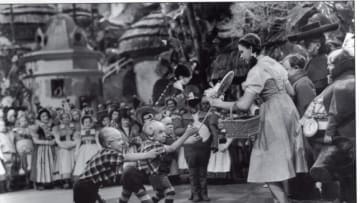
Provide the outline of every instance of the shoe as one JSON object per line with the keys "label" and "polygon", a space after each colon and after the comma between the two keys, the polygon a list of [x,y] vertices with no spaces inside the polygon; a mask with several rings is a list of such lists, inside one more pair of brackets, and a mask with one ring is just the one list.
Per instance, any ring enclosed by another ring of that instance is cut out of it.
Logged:
{"label": "shoe", "polygon": [[18,173],[20,175],[24,175],[26,172],[21,168]]}
{"label": "shoe", "polygon": [[199,194],[196,193],[196,194],[191,195],[193,196],[192,201],[193,202],[200,202],[202,200]]}
{"label": "shoe", "polygon": [[191,190],[191,194],[189,198],[189,200],[195,201],[199,201],[200,199],[199,195],[200,189],[199,180],[198,182],[199,175],[197,169],[190,168],[189,171],[189,179]]}
{"label": "shoe", "polygon": [[207,168],[201,168],[200,171],[199,175],[200,181],[200,195],[202,200],[205,201],[210,201],[209,196],[208,198],[207,185]]}
{"label": "shoe", "polygon": [[63,189],[70,189],[70,184],[68,183],[64,183],[62,186]]}

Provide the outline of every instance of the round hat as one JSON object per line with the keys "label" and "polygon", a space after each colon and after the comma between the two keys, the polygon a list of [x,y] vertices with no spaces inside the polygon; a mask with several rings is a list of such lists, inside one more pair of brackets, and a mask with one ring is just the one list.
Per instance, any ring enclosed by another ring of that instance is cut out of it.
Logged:
{"label": "round hat", "polygon": [[310,23],[300,28],[300,32],[292,35],[288,36],[288,40],[291,41],[300,41],[302,40],[315,38],[324,33],[332,31],[337,30],[339,26],[338,23],[321,25],[319,21],[317,22]]}

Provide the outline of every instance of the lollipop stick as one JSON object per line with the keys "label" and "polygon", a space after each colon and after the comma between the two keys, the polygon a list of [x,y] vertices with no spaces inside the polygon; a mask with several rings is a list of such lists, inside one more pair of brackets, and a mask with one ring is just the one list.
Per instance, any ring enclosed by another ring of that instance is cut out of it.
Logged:
{"label": "lollipop stick", "polygon": [[212,109],[212,108],[211,106],[205,115],[204,118],[201,123],[199,129],[203,126],[204,123],[208,116],[209,116]]}

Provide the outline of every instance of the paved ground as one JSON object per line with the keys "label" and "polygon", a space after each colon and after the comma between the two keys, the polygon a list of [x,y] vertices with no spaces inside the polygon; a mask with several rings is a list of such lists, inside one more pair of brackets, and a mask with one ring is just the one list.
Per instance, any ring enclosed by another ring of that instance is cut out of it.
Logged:
{"label": "paved ground", "polygon": [[[269,191],[261,185],[253,184],[231,184],[227,185],[209,185],[209,197],[211,198],[211,202],[230,203],[270,203],[272,200]],[[72,203],[72,190],[48,190],[42,191],[26,190],[24,191],[13,192],[2,194],[0,194],[0,203]],[[101,195],[107,200],[107,203],[116,203],[115,200],[119,197],[119,193],[121,190],[121,186],[116,187],[108,187],[100,190]],[[175,187],[177,193],[176,196],[176,203],[186,203],[191,202],[187,199],[189,194],[189,185],[181,185]],[[135,197],[131,197],[130,203],[135,203],[140,202]]]}

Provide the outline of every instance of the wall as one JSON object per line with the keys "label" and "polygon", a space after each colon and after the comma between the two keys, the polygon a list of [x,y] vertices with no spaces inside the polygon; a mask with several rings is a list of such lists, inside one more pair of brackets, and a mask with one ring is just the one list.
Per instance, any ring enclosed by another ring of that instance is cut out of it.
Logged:
{"label": "wall", "polygon": [[[42,106],[49,106],[60,107],[62,102],[65,98],[69,98],[72,103],[78,104],[78,98],[81,96],[89,96],[92,100],[92,104],[95,105],[102,96],[102,86],[100,82],[101,80],[101,76],[83,75],[65,75],[57,74],[57,75],[38,77],[25,79],[24,84],[34,92],[34,96],[38,97],[40,102]],[[64,96],[58,97],[53,97],[51,91],[51,79],[64,79],[64,89],[63,87]]]}
{"label": "wall", "polygon": [[136,79],[137,89],[138,95],[141,100],[146,103],[149,103],[151,99],[154,83],[160,78],[155,72],[156,67],[158,62],[157,60],[145,60],[147,61],[142,61],[135,64],[134,69],[134,71],[136,75]]}

